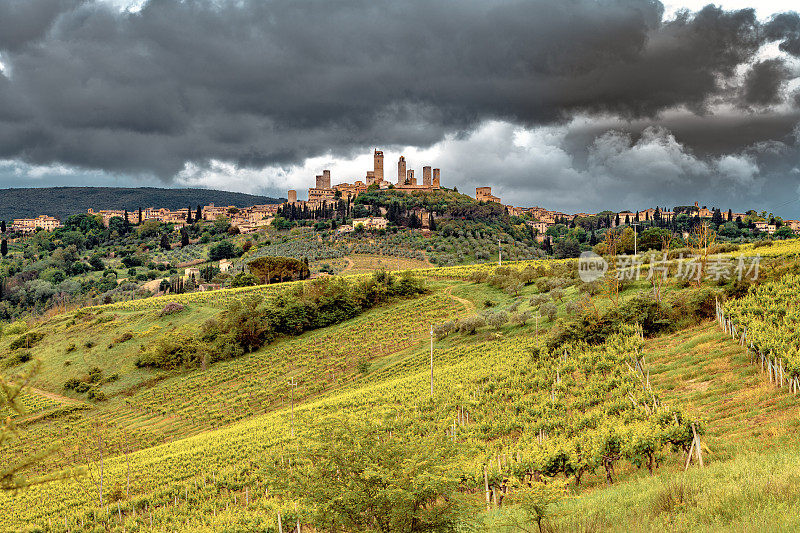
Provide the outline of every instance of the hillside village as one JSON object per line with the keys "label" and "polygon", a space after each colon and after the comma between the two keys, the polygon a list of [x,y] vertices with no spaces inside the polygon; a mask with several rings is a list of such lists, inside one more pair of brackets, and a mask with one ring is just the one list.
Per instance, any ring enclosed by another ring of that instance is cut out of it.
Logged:
{"label": "hillside village", "polygon": [[[250,233],[271,224],[281,209],[311,213],[311,218],[320,219],[330,218],[330,211],[339,203],[351,204],[367,191],[395,191],[409,193],[435,192],[442,190],[441,169],[428,166],[422,167],[422,181],[418,180],[402,155],[398,160],[396,182],[385,178],[383,151],[376,149],[373,154],[373,167],[362,180],[332,184],[331,171],[326,169],[316,176],[314,187],[308,188],[306,200],[299,200],[297,190],[287,190],[288,201],[282,204],[243,206],[223,206],[207,205],[174,210],[150,207],[131,212],[111,209],[88,209],[88,215],[101,217],[105,227],[116,216],[134,225],[153,220],[179,228],[188,224],[227,218],[240,233]],[[760,233],[771,235],[784,226],[794,234],[800,234],[800,220],[790,220],[751,211],[745,213],[719,208],[710,208],[695,201],[693,205],[671,208],[652,207],[636,211],[602,211],[595,213],[582,212],[570,214],[541,207],[525,207],[503,204],[501,199],[493,194],[490,186],[476,187],[474,200],[479,203],[501,204],[509,216],[522,217],[528,225],[536,231],[538,242],[543,242],[548,229],[558,224],[573,224],[577,221],[597,219],[596,228],[652,222],[669,225],[683,215],[691,219],[715,219],[719,222],[735,222],[739,224],[749,224]],[[51,215],[43,214],[35,218],[13,220],[10,228],[13,233],[28,234],[40,230],[51,231],[62,226],[61,221]],[[389,223],[382,218],[388,210],[383,206],[378,212],[366,217],[357,217],[354,223],[340,226],[341,233],[351,231],[358,223],[369,229],[386,229]],[[428,227],[429,212],[419,208],[416,212],[422,227]]]}

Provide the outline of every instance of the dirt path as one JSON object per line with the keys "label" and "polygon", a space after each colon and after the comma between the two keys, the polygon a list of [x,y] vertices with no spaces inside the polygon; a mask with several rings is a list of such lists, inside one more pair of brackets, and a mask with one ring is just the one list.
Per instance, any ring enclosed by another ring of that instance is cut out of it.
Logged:
{"label": "dirt path", "polygon": [[84,404],[84,402],[48,391],[32,387],[29,387],[29,392],[39,395],[60,403],[67,404]]}
{"label": "dirt path", "polygon": [[351,258],[347,256],[346,256],[342,258],[347,262],[347,266],[340,272],[340,275],[345,273],[352,269],[354,266],[354,264]]}
{"label": "dirt path", "polygon": [[475,305],[470,301],[466,299],[457,296],[452,293],[453,285],[448,286],[444,293],[449,297],[460,303],[466,307],[466,311],[471,311],[475,309]]}

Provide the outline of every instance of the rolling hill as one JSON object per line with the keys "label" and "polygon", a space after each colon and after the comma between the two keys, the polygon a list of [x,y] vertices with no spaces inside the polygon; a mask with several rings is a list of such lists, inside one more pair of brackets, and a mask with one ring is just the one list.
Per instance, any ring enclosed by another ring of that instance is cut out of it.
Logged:
{"label": "rolling hill", "polygon": [[[29,351],[44,365],[25,401],[30,413],[19,419],[21,441],[1,451],[22,458],[54,441],[60,447],[29,473],[36,476],[83,468],[73,475],[1,497],[0,529],[34,527],[57,531],[83,530],[270,531],[316,522],[314,506],[284,484],[302,465],[302,450],[320,438],[316,432],[327,419],[346,429],[366,424],[388,444],[437,447],[436,461],[456,478],[463,527],[492,531],[536,530],[524,504],[514,496],[538,475],[552,487],[568,486],[546,511],[547,528],[580,531],[745,530],[799,523],[797,489],[796,396],[773,386],[733,339],[703,317],[704,302],[723,296],[725,286],[668,286],[664,300],[680,320],[659,333],[659,321],[643,321],[647,337],[633,324],[597,345],[566,342],[552,350],[550,339],[565,335],[587,301],[608,318],[615,302],[599,293],[591,298],[574,282],[574,264],[549,261],[513,263],[505,270],[486,265],[416,270],[431,292],[378,306],[339,324],[280,339],[253,352],[203,368],[164,370],[137,367],[136,357],[159,339],[199,326],[235,301],[256,295],[296,294],[302,282],[182,295],[183,312],[161,315],[170,297],[125,302],[64,313],[33,323],[27,333],[39,333]],[[684,474],[686,428],[695,422],[702,436],[706,468],[692,467]],[[625,286],[619,295],[622,309],[639,306],[650,285],[643,281]],[[70,380],[92,380],[103,400],[63,387]],[[11,355],[11,344],[27,334],[21,329],[0,338],[0,350]],[[530,275],[522,286],[501,285],[501,278],[517,276],[514,272]],[[23,371],[31,362],[16,363],[5,356],[6,373]],[[431,362],[429,325],[438,324]],[[468,322],[477,316],[484,317],[472,334]],[[554,314],[548,317],[542,302],[554,305]],[[364,279],[361,272],[343,279]]]}
{"label": "rolling hill", "polygon": [[210,204],[241,207],[282,202],[286,199],[209,189],[139,187],[135,188],[103,187],[49,187],[47,188],[12,188],[0,190],[0,220],[33,217],[43,214],[55,216],[63,221],[70,215],[85,213],[90,207],[96,210],[113,209],[133,211],[139,208],[154,207],[163,207],[169,209],[176,209]]}

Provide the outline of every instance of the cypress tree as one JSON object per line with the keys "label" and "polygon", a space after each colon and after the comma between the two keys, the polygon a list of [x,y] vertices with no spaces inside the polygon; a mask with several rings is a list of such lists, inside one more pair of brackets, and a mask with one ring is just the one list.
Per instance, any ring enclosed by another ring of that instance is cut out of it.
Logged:
{"label": "cypress tree", "polygon": [[7,241],[6,239],[2,239],[0,243],[0,254],[4,257],[7,255],[8,251],[8,246]]}
{"label": "cypress tree", "polygon": [[181,247],[186,247],[189,243],[189,237],[188,232],[185,227],[182,227],[180,231],[181,241]]}
{"label": "cypress tree", "polygon": [[171,249],[169,237],[165,232],[161,237],[160,246],[162,249],[167,250]]}
{"label": "cypress tree", "polygon": [[141,207],[138,210],[138,224],[142,224],[143,220],[142,210]]}
{"label": "cypress tree", "polygon": [[0,232],[5,233],[7,229],[6,222],[7,221],[3,220],[1,221],[0,222]]}
{"label": "cypress tree", "polygon": [[191,207],[188,207],[187,212],[187,224],[192,224],[193,222],[192,215],[192,211]]}
{"label": "cypress tree", "polygon": [[202,209],[200,205],[198,205],[197,208],[196,212],[195,219],[196,222],[200,222],[202,219]]}

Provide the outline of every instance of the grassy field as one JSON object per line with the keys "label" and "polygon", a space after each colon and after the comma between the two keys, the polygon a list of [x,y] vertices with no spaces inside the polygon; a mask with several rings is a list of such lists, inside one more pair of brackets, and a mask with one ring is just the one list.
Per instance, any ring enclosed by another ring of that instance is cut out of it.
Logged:
{"label": "grassy field", "polygon": [[[291,284],[184,296],[185,312],[159,316],[169,297],[99,307],[57,316],[32,325],[45,336],[29,351],[43,361],[42,371],[24,401],[31,413],[21,419],[20,440],[0,453],[22,457],[54,441],[61,445],[34,473],[51,473],[66,467],[84,466],[89,474],[40,486],[14,495],[0,495],[0,530],[36,526],[55,531],[80,530],[91,524],[107,530],[208,530],[263,531],[273,527],[276,511],[293,516],[293,502],[274,497],[263,479],[263,465],[288,450],[293,418],[300,434],[304,424],[343,412],[355,417],[414,416],[428,405],[430,325],[489,311],[536,311],[528,299],[539,291],[533,284],[515,294],[468,280],[473,271],[493,269],[492,265],[421,271],[431,288],[430,294],[377,307],[348,322],[278,341],[237,359],[215,363],[208,368],[167,372],[135,367],[137,353],[162,335],[193,327],[216,315],[232,297],[286,290]],[[556,531],[756,530],[761,522],[776,530],[792,530],[798,525],[798,497],[797,398],[775,388],[732,340],[709,322],[645,340],[643,366],[663,403],[682,408],[703,422],[706,466],[683,473],[683,456],[669,452],[654,476],[629,464],[619,465],[616,484],[606,488],[601,472],[589,475],[552,509],[546,525]],[[445,433],[457,406],[471,404],[476,416],[497,426],[519,416],[520,398],[505,397],[508,404],[480,404],[479,396],[519,382],[531,350],[554,324],[543,318],[436,340],[434,360],[435,399],[431,425]],[[516,506],[474,514],[476,530],[508,531],[537,530]],[[396,270],[426,265],[407,259],[363,257],[353,257],[349,273],[360,276],[375,268]],[[106,401],[94,401],[63,386],[71,378],[81,378],[96,367],[101,373]],[[518,439],[512,428],[495,439],[471,445],[459,461],[466,462],[503,450]],[[582,295],[572,286],[557,301],[557,322],[571,317],[566,304]],[[102,449],[105,484],[101,503],[97,485]],[[646,284],[632,285],[622,295],[623,301]],[[6,350],[14,336],[0,338],[0,350]],[[523,400],[530,401],[539,393],[533,385]],[[611,304],[597,296],[600,310]],[[479,424],[462,431],[479,434]],[[540,261],[511,265],[520,269]],[[293,392],[286,380],[299,383]]]}

